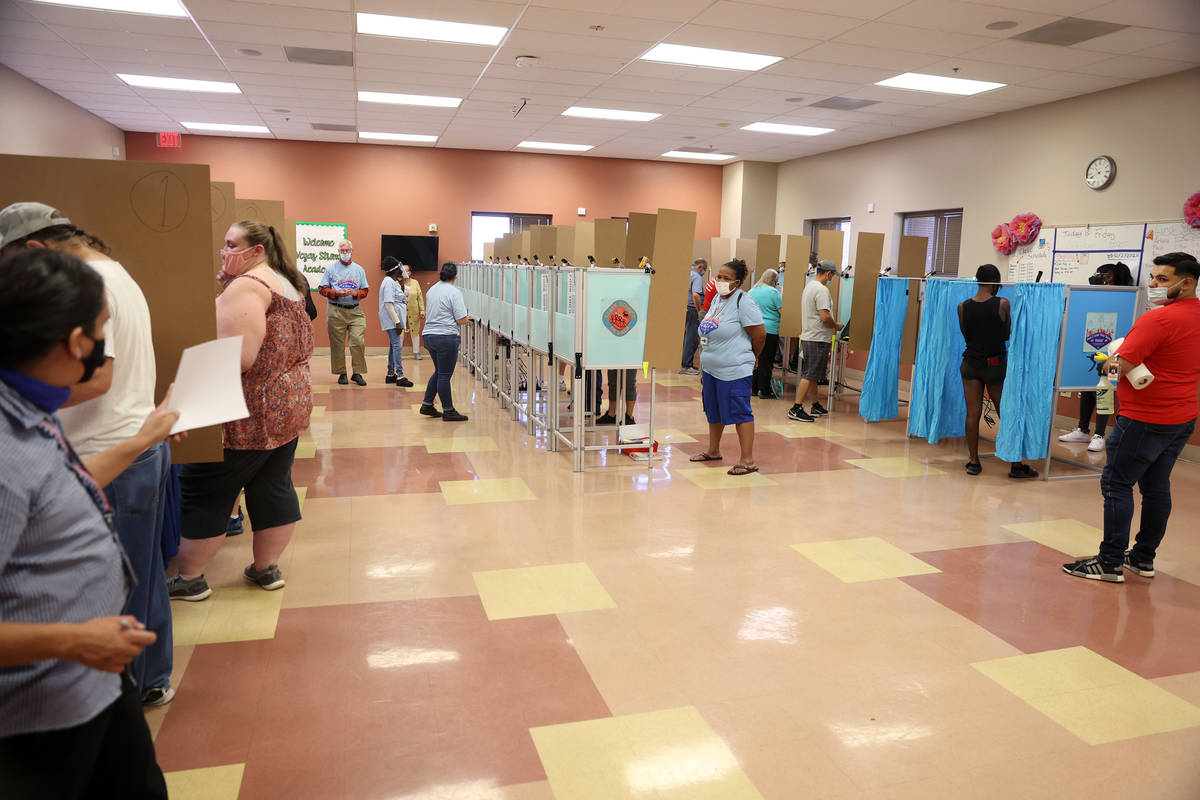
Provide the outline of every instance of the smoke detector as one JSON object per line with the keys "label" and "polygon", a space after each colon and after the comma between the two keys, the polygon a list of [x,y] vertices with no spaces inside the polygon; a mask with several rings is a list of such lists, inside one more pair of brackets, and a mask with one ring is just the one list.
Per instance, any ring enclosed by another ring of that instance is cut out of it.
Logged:
{"label": "smoke detector", "polygon": [[530,68],[540,66],[540,58],[532,55],[520,55],[515,58],[515,65],[519,68]]}

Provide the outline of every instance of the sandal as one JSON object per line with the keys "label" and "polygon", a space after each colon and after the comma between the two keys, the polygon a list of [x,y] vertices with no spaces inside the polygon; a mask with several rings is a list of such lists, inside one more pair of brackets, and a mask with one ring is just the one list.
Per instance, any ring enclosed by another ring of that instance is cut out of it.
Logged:
{"label": "sandal", "polygon": [[966,473],[970,475],[977,475],[981,473],[982,469],[980,462],[968,462],[965,466]]}
{"label": "sandal", "polygon": [[1008,477],[1015,479],[1030,479],[1038,477],[1038,472],[1026,464],[1022,463],[1011,468]]}
{"label": "sandal", "polygon": [[756,466],[749,466],[738,464],[727,471],[727,474],[737,476],[745,475],[758,472],[759,468]]}
{"label": "sandal", "polygon": [[699,462],[718,461],[722,460],[721,455],[713,456],[705,452],[701,453],[693,456],[688,460],[691,462]]}

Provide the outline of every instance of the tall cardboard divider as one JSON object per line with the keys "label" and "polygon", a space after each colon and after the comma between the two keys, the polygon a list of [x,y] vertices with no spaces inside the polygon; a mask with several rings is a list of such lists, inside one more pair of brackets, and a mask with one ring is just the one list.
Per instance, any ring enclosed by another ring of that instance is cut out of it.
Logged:
{"label": "tall cardboard divider", "polygon": [[519,234],[518,247],[517,254],[524,260],[528,260],[532,261],[532,229],[526,229]]}
{"label": "tall cardboard divider", "polygon": [[236,203],[235,184],[231,182],[210,182],[210,195],[213,237],[213,252],[214,276],[221,266],[221,259],[219,252],[224,246],[225,235],[230,227],[238,218],[236,214]]}
{"label": "tall cardboard divider", "polygon": [[697,216],[696,212],[660,208],[657,215],[651,261],[654,271],[651,282],[644,361],[660,369],[669,369],[677,366],[681,357],[686,309],[685,297]]}
{"label": "tall cardboard divider", "polygon": [[561,263],[562,259],[566,259],[569,263],[574,256],[576,231],[575,226],[560,225],[556,227],[556,242],[554,250],[555,263]]}
{"label": "tall cardboard divider", "polygon": [[781,308],[780,337],[785,338],[799,337],[802,330],[802,310],[801,301],[806,282],[806,278],[812,241],[811,236],[788,235],[786,241],[785,260],[788,265],[783,292],[783,300]]}
{"label": "tall cardboard divider", "polygon": [[543,263],[548,263],[549,259],[553,256],[556,243],[556,226],[544,225],[534,225],[529,227],[530,239],[530,252],[523,255],[533,263],[535,254]]}
{"label": "tall cardboard divider", "polygon": [[766,269],[776,269],[780,260],[781,244],[781,236],[773,234],[760,234],[757,239],[754,269],[754,283]]}
{"label": "tall cardboard divider", "polygon": [[636,267],[642,257],[651,258],[653,251],[656,228],[656,215],[636,212],[630,212],[625,250],[622,256],[625,267]]}
{"label": "tall cardboard divider", "polygon": [[885,234],[880,233],[860,232],[858,237],[854,269],[854,290],[852,300],[850,342],[854,350],[868,351],[872,337],[877,285],[882,259]]}
{"label": "tall cardboard divider", "polygon": [[[929,238],[917,236],[901,236],[897,266],[897,272],[900,277],[919,278],[924,275]],[[910,365],[914,364],[917,344],[919,321],[919,291],[914,291],[915,285],[910,288],[902,341],[901,364]]]}
{"label": "tall cardboard divider", "polygon": [[489,259],[495,256],[495,250],[496,244],[495,240],[490,242],[485,242],[483,248],[483,255],[485,259]]}
{"label": "tall cardboard divider", "polygon": [[[613,258],[624,259],[626,250],[626,221],[619,219],[596,219],[595,224],[595,237],[594,256],[598,267],[613,267]],[[580,266],[588,266],[586,260]]]}
{"label": "tall cardboard divider", "polygon": [[[840,271],[845,265],[843,263],[844,232],[840,231],[822,230],[818,238],[818,259],[834,261]],[[840,277],[834,279],[829,286],[832,295],[835,320],[840,306],[840,290],[841,282]]]}
{"label": "tall cardboard divider", "polygon": [[733,239],[725,238],[715,237],[711,239],[711,256],[709,260],[710,269],[714,271],[722,265],[733,259]]}
{"label": "tall cardboard divider", "polygon": [[574,248],[573,253],[563,253],[564,257],[567,257],[572,265],[585,267],[589,265],[588,255],[595,257],[596,243],[596,222],[588,221],[580,221],[575,226]]}
{"label": "tall cardboard divider", "polygon": [[[285,227],[284,201],[274,200],[262,200],[239,198],[235,198],[235,214],[238,220],[257,220],[281,230]],[[294,232],[289,242],[294,249]]]}
{"label": "tall cardboard divider", "polygon": [[[757,259],[757,239],[739,238],[734,241],[734,258],[744,260],[752,271]],[[718,269],[720,265],[714,265],[714,272]]]}
{"label": "tall cardboard divider", "polygon": [[[207,165],[0,155],[0,208],[19,201],[37,200],[58,208],[79,227],[103,239],[112,249],[114,256],[139,284],[150,307],[157,374],[156,399],[161,399],[174,378],[183,349],[216,338],[214,295],[216,290],[211,249],[213,244],[212,189]],[[187,439],[172,446],[172,458],[178,463],[220,461],[223,453],[220,426],[191,431]]]}
{"label": "tall cardboard divider", "polygon": [[711,264],[712,260],[712,239],[706,239],[704,240],[695,240],[693,246],[693,261],[697,259],[702,259]]}

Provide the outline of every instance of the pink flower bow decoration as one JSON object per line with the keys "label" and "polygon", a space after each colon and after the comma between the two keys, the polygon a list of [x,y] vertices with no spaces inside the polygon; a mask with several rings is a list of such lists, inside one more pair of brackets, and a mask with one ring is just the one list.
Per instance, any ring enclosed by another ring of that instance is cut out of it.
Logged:
{"label": "pink flower bow decoration", "polygon": [[1016,245],[1026,245],[1033,241],[1037,236],[1042,226],[1042,220],[1035,214],[1031,212],[1015,216],[1009,224],[1010,229]]}
{"label": "pink flower bow decoration", "polygon": [[991,234],[994,249],[1002,254],[1008,255],[1012,253],[1016,246],[1011,228],[1006,223],[1002,223],[994,228]]}
{"label": "pink flower bow decoration", "polygon": [[1200,191],[1189,197],[1184,203],[1183,212],[1184,219],[1190,227],[1196,228],[1200,228]]}

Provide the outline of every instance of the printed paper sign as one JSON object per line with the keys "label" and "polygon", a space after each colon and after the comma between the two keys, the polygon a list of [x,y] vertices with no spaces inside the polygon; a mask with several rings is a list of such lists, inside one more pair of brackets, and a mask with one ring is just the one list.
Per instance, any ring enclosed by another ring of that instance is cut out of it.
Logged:
{"label": "printed paper sign", "polygon": [[624,300],[616,300],[610,304],[604,313],[604,325],[614,335],[620,337],[626,335],[638,325],[638,315],[631,305]]}
{"label": "printed paper sign", "polygon": [[[347,238],[347,224],[341,223],[296,222],[296,259],[298,268],[306,276],[311,289],[316,289],[325,269],[339,258],[338,245]],[[340,288],[359,288],[356,286]]]}
{"label": "printed paper sign", "polygon": [[1105,347],[1115,338],[1118,316],[1117,312],[1089,312],[1086,317],[1085,331],[1083,349],[1083,353],[1093,353]]}

